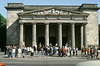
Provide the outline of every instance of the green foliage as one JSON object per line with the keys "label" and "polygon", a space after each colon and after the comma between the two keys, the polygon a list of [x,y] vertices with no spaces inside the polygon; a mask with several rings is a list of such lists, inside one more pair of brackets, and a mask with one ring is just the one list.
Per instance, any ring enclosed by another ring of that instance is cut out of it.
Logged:
{"label": "green foliage", "polygon": [[0,13],[0,27],[5,26],[6,26],[6,20]]}
{"label": "green foliage", "polygon": [[0,47],[3,52],[6,44],[6,20],[0,13]]}

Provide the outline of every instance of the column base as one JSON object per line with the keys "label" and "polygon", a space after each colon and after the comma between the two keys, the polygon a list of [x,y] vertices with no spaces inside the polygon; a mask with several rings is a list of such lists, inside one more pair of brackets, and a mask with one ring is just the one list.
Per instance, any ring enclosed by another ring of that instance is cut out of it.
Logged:
{"label": "column base", "polygon": [[25,42],[20,42],[19,46],[22,50],[24,47],[23,43]]}

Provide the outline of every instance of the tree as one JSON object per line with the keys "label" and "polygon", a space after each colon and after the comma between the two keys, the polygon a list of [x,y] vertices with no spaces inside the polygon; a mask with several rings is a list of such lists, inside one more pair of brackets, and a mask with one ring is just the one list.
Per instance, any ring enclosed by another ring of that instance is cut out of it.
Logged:
{"label": "tree", "polygon": [[0,13],[0,47],[2,50],[3,52],[6,44],[6,20]]}

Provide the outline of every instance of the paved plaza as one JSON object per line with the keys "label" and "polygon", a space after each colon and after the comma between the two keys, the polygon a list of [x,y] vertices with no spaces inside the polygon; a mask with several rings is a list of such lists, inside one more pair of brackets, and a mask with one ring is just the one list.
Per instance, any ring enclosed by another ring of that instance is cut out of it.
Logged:
{"label": "paved plaza", "polygon": [[56,57],[52,56],[54,57],[50,56],[46,56],[40,57],[36,55],[37,56],[34,56],[26,55],[25,58],[5,58],[7,57],[3,54],[5,53],[0,53],[0,62],[2,62],[6,64],[8,66],[29,66],[27,65],[32,66],[74,66],[78,65],[78,66],[82,65],[85,66],[83,64],[87,63],[86,64],[88,63],[89,66],[89,63],[87,62],[92,62],[93,63],[94,62],[98,64],[100,63],[98,63],[100,60],[94,59],[90,60],[92,59],[88,59],[85,57],[77,56],[79,57],[73,56],[75,57],[71,56],[73,57]]}

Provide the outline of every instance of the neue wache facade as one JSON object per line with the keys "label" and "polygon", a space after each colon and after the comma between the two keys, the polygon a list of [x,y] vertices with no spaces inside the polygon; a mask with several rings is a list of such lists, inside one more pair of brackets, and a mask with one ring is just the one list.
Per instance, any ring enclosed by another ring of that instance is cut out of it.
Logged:
{"label": "neue wache facade", "polygon": [[56,43],[60,46],[60,48],[66,44],[67,42],[68,46],[81,48],[83,46],[88,47],[90,45],[99,45],[98,28],[98,14],[99,6],[98,8],[97,4],[83,4],[79,6],[75,6],[71,5],[72,6],[66,5],[25,5],[22,3],[7,3],[9,4],[5,7],[7,11],[7,24],[6,28],[7,32],[7,45],[19,45],[19,47],[22,47],[25,43],[25,46],[39,46],[40,42],[42,45],[46,45],[49,46],[51,42],[54,47]]}

